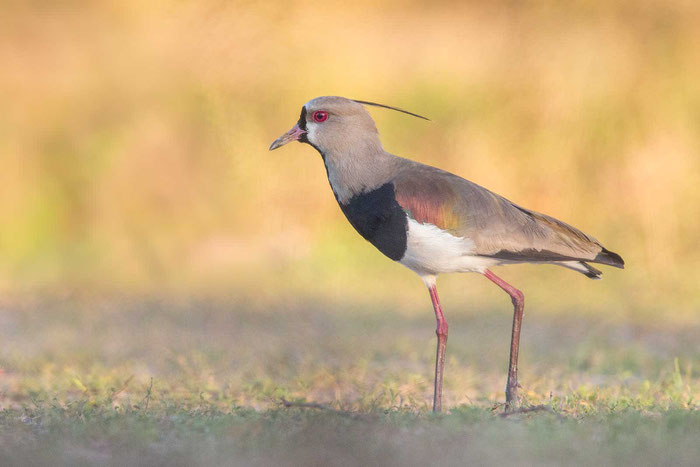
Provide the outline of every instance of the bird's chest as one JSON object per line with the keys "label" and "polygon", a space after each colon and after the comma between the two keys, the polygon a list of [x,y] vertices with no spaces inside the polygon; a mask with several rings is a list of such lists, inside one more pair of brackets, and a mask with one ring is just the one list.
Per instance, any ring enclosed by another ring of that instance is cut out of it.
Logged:
{"label": "bird's chest", "polygon": [[365,239],[369,241],[384,254],[393,260],[398,261],[405,255],[407,243],[407,216],[400,206],[396,201],[393,184],[387,183],[378,188],[352,196],[345,202],[336,194],[341,209],[351,224]]}

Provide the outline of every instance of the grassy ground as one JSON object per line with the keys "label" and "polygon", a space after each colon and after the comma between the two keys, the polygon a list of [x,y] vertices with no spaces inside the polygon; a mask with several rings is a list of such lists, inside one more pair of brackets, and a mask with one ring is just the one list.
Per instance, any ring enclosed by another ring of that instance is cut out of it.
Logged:
{"label": "grassy ground", "polygon": [[[447,414],[433,416],[429,411],[434,351],[433,319],[429,311],[411,317],[382,309],[369,310],[336,303],[303,303],[256,306],[239,301],[89,300],[73,298],[0,307],[0,464],[204,465],[209,464],[256,465],[425,465],[436,460],[438,465],[547,463],[552,464],[696,464],[700,458],[700,415],[697,402],[700,398],[700,324],[674,324],[645,321],[637,325],[572,310],[554,317],[533,311],[526,315],[521,354],[521,379],[527,404],[545,404],[550,410],[501,418],[510,320],[508,309],[451,312],[445,385]],[[322,403],[327,409],[284,407],[281,401]]]}

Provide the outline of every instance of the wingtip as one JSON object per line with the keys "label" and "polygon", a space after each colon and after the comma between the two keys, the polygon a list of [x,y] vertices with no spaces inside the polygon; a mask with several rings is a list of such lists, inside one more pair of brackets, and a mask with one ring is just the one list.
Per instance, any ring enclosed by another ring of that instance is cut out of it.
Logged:
{"label": "wingtip", "polygon": [[625,263],[623,259],[620,255],[605,248],[602,248],[601,252],[597,255],[593,262],[604,264],[622,269],[624,269]]}

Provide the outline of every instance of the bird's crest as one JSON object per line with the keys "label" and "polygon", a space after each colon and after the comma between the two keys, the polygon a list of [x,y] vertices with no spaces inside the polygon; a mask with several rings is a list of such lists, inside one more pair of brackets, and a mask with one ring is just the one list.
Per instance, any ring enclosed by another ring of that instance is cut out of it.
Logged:
{"label": "bird's crest", "polygon": [[358,100],[353,99],[354,102],[366,105],[369,105],[388,109],[396,111],[410,115],[424,120],[431,121],[430,119],[420,115],[395,107],[377,103],[373,102]]}

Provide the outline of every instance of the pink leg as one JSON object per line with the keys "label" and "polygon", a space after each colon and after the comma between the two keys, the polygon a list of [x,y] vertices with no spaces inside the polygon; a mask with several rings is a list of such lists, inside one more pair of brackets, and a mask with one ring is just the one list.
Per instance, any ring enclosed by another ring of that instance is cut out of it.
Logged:
{"label": "pink leg", "polygon": [[523,315],[524,305],[524,297],[523,293],[497,276],[489,270],[485,270],[484,274],[487,278],[499,286],[510,295],[514,308],[514,312],[511,343],[507,385],[506,390],[506,411],[516,408],[519,403],[518,398],[518,391],[519,385],[517,379],[517,369],[521,324]]}
{"label": "pink leg", "polygon": [[445,351],[448,332],[448,324],[444,317],[435,285],[433,284],[429,286],[429,290],[437,321],[437,327],[436,332],[438,341],[437,346],[435,377],[434,391],[433,412],[440,412],[442,408],[442,385],[444,365]]}

